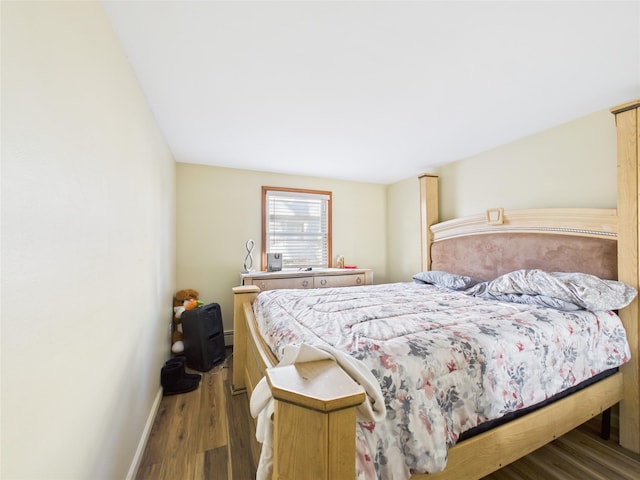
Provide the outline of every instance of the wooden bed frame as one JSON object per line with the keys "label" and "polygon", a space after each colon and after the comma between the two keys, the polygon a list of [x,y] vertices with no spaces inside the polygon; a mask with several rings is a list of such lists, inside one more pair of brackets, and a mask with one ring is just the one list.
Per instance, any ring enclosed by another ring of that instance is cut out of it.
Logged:
{"label": "wooden bed frame", "polygon": [[[355,407],[365,400],[365,391],[333,362],[326,361],[276,367],[277,360],[257,332],[251,304],[259,290],[256,286],[234,287],[234,347],[233,392],[251,394],[258,381],[266,374],[275,400],[273,480],[293,480],[304,478],[323,480],[355,478]],[[483,236],[483,240],[495,234],[542,234],[560,237],[601,238],[617,241],[617,277],[638,289],[639,272],[638,187],[640,135],[639,115],[640,99],[613,109],[618,133],[618,210],[598,209],[551,209],[505,212],[500,209],[487,211],[485,215],[438,223],[438,178],[433,175],[420,176],[422,232],[422,270],[438,269],[437,246],[451,239]],[[638,327],[639,313],[637,299],[620,312],[629,340],[632,359],[615,374],[586,388],[508,423],[461,442],[450,448],[447,466],[443,472],[426,475],[413,475],[411,480],[452,479],[478,479],[522,457],[571,430],[615,404],[620,403],[620,445],[640,454],[640,395]],[[499,256],[484,262],[489,270],[513,269],[511,264],[503,265]],[[535,264],[516,268],[543,268]]]}

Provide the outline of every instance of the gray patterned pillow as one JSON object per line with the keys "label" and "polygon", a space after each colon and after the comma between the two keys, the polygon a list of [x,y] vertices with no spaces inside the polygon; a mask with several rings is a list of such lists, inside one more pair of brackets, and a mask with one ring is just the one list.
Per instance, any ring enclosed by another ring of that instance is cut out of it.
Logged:
{"label": "gray patterned pillow", "polygon": [[583,310],[581,306],[555,298],[544,295],[506,294],[494,295],[487,292],[487,286],[489,282],[483,282],[466,290],[464,293],[470,295],[490,300],[521,304],[534,305],[550,308],[563,311],[568,311]]}
{"label": "gray patterned pillow", "polygon": [[538,296],[544,296],[564,302],[571,303],[581,308],[593,311],[614,310],[627,306],[637,295],[636,289],[622,282],[610,280],[604,280],[592,275],[581,273],[549,272],[536,269],[532,270],[518,270],[501,276],[482,285],[478,285],[468,293],[478,296],[490,295],[495,297],[505,295]]}

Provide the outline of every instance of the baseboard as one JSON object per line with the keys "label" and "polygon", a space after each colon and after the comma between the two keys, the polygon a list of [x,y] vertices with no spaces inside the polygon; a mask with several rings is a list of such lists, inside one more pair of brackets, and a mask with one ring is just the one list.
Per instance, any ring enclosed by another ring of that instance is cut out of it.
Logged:
{"label": "baseboard", "polygon": [[233,341],[234,331],[232,330],[226,330],[228,331],[224,331],[224,336],[225,346],[228,346],[233,345]]}
{"label": "baseboard", "polygon": [[136,477],[140,463],[150,435],[163,395],[162,387],[160,387],[157,393],[153,404],[145,425],[143,432],[128,472],[125,480],[132,480]]}

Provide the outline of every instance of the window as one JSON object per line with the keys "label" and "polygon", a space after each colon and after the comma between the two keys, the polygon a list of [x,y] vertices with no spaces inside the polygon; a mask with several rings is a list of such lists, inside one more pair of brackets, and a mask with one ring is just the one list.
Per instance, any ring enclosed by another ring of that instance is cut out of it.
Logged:
{"label": "window", "polygon": [[331,192],[323,191],[294,189],[262,186],[262,270],[266,269],[266,253],[282,253],[282,268],[330,267],[331,251]]}

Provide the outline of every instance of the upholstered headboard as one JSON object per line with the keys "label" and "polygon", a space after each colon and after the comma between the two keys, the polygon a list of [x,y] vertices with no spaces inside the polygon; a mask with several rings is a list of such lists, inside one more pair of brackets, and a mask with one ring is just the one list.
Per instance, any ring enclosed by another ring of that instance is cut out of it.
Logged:
{"label": "upholstered headboard", "polygon": [[538,268],[549,271],[582,272],[592,274],[607,279],[617,279],[617,218],[615,209],[545,209],[506,211],[495,209],[481,215],[439,223],[431,227],[433,240],[430,246],[431,270],[442,270],[488,280],[513,270]]}

